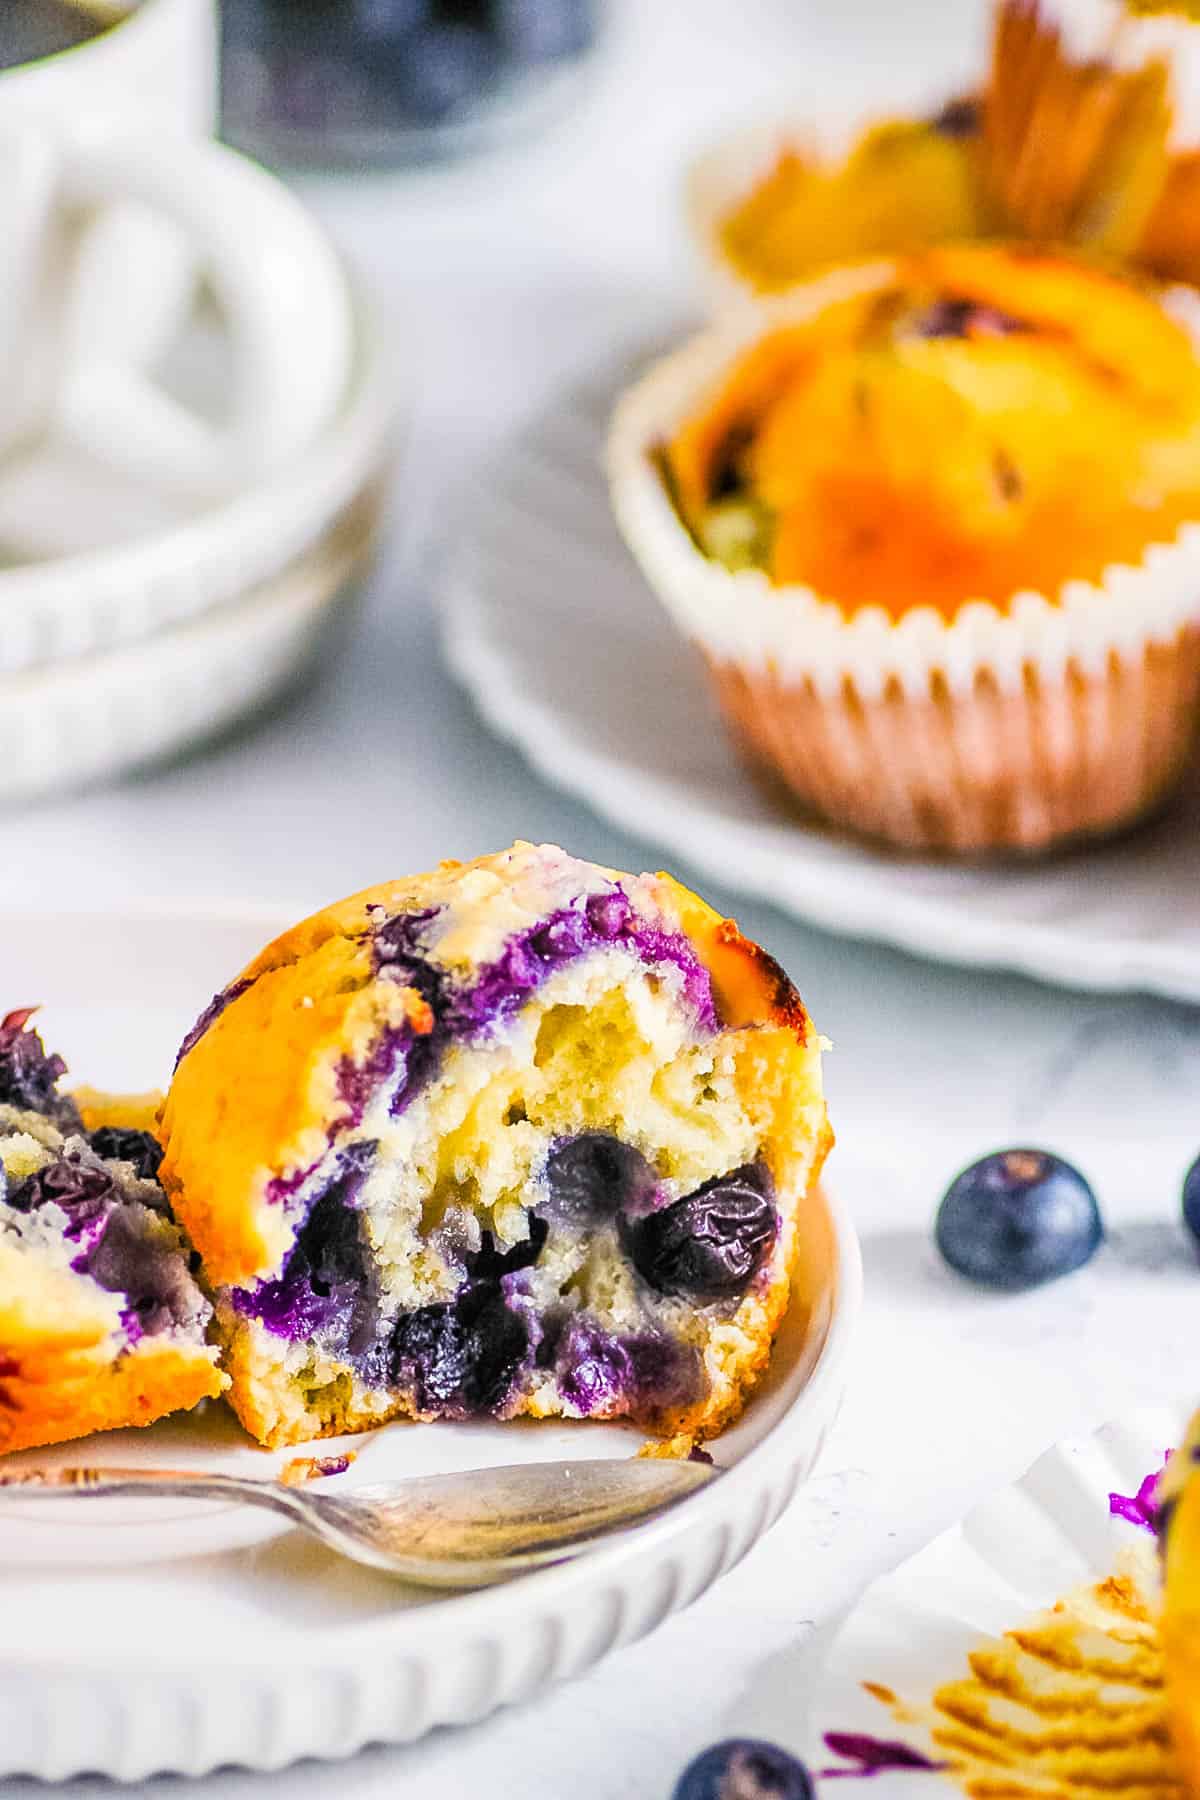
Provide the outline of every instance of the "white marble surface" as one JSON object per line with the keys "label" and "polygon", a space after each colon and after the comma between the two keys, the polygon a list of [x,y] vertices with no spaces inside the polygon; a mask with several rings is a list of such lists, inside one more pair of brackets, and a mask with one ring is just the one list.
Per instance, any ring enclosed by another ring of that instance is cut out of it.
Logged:
{"label": "white marble surface", "polygon": [[[202,1784],[156,1782],[153,1792],[211,1800],[411,1794],[425,1800],[667,1799],[677,1770],[702,1743],[736,1730],[793,1740],[821,1632],[863,1585],[1058,1438],[1200,1381],[1195,1324],[1200,1274],[1176,1222],[1179,1175],[1200,1143],[1200,1014],[1144,999],[1105,1001],[949,971],[820,936],[757,904],[736,911],[790,968],[835,1047],[828,1081],[841,1143],[831,1170],[858,1208],[869,1294],[853,1390],[821,1475],[753,1556],[690,1613],[578,1684],[467,1732],[440,1734],[408,1752],[371,1752],[339,1771],[307,1766],[270,1779],[223,1773]],[[655,846],[626,841],[529,775],[515,755],[491,740],[440,669],[428,600],[437,538],[455,476],[561,378],[678,301],[688,266],[670,210],[684,153],[768,92],[812,89],[853,103],[961,62],[980,20],[976,0],[917,0],[900,8],[859,0],[826,9],[809,0],[628,0],[598,91],[559,137],[475,167],[414,178],[311,184],[312,197],[381,294],[407,349],[409,435],[398,479],[393,539],[351,651],[320,685],[261,727],[195,761],[110,792],[0,818],[0,905],[11,909],[148,904],[296,911],[398,869],[530,835],[626,866],[655,862]],[[1001,1300],[967,1290],[940,1268],[929,1243],[929,1220],[946,1179],[976,1153],[1020,1139],[1062,1149],[1092,1174],[1113,1233],[1088,1272],[1034,1296]],[[20,934],[0,946],[0,988],[20,999]],[[71,1784],[71,1795],[114,1793],[99,1781]]]}

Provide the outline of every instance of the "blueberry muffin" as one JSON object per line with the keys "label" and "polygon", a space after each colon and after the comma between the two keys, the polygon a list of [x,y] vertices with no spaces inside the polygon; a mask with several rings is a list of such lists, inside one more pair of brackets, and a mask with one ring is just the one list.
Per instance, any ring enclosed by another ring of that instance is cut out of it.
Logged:
{"label": "blueberry muffin", "polygon": [[189,1250],[157,1182],[160,1147],[149,1130],[120,1121],[145,1112],[134,1104],[89,1096],[85,1113],[59,1086],[65,1064],[46,1052],[25,1011],[0,1023],[0,1453],[76,1438],[98,1430],[145,1424],[221,1392],[226,1382],[205,1336],[213,1311],[189,1271]]}
{"label": "blueberry muffin", "polygon": [[213,1285],[236,1411],[261,1442],[276,1446],[406,1418],[628,1418],[663,1438],[703,1439],[734,1418],[764,1370],[811,1224],[808,1197],[830,1143],[820,1079],[821,1046],[798,995],[775,962],[669,876],[624,876],[547,847],[518,844],[509,851],[374,888],[317,914],[269,946],[208,1008],[184,1044],[163,1114],[163,1180]]}
{"label": "blueberry muffin", "polygon": [[658,364],[620,402],[610,437],[610,475],[617,520],[651,584],[705,659],[738,744],[813,813],[904,848],[973,853],[1035,849],[1124,826],[1163,799],[1184,769],[1194,738],[1200,683],[1200,368],[1193,335],[1153,290],[1034,248],[958,245],[836,271],[757,313],[729,318]]}

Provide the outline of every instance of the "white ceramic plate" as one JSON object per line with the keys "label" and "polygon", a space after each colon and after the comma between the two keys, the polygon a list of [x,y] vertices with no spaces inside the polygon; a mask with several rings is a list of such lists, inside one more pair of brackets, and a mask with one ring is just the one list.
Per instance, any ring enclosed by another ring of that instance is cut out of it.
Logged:
{"label": "white ceramic plate", "polygon": [[[862,1279],[856,1239],[841,1207],[831,1199],[814,1218],[810,1304],[789,1314],[765,1389],[713,1450],[727,1474],[664,1518],[577,1562],[474,1596],[431,1596],[341,1562],[269,1520],[218,1506],[9,1498],[0,1511],[0,1778],[24,1772],[53,1780],[88,1770],[131,1781],[165,1769],[197,1774],[229,1762],[269,1770],[304,1756],[345,1756],[370,1741],[407,1742],[439,1724],[469,1721],[584,1669],[696,1598],[768,1529],[812,1467],[839,1406]],[[61,1047],[81,1078],[136,1089],[162,1081],[183,1033],[212,993],[284,922],[268,915],[215,918],[183,913],[104,920],[67,916],[6,919],[0,989],[13,1005],[40,999],[46,1040]],[[621,1427],[395,1426],[364,1441],[346,1482],[520,1460],[631,1454],[640,1439]],[[222,1407],[207,1415],[87,1441],[86,1462],[150,1461],[267,1472],[281,1460],[251,1446]],[[13,1460],[79,1462],[80,1445]]]}
{"label": "white ceramic plate", "polygon": [[[1024,1478],[990,1499],[890,1575],[872,1585],[846,1620],[811,1695],[801,1750],[813,1769],[852,1768],[826,1741],[831,1732],[901,1744],[935,1762],[947,1754],[932,1733],[947,1720],[929,1705],[937,1688],[968,1676],[967,1655],[1078,1590],[1120,1572],[1133,1575],[1144,1593],[1157,1590],[1154,1538],[1145,1530],[1110,1513],[1109,1495],[1133,1496],[1146,1477],[1160,1470],[1166,1452],[1180,1441],[1191,1409],[1187,1401],[1148,1409],[1083,1439],[1065,1439],[1036,1462]],[[1045,1769],[1039,1779],[1030,1747],[1062,1730],[1062,1716],[1021,1714],[1007,1695],[992,1693],[988,1709],[1030,1734],[1015,1763],[1000,1773],[1012,1777],[1013,1791],[1041,1791]],[[954,1791],[941,1776],[910,1768],[883,1769],[871,1782],[872,1800],[925,1800]],[[1110,1677],[1095,1684],[1110,1705],[1118,1698]],[[897,1697],[898,1709],[863,1686],[868,1683]],[[1085,1641],[1093,1656],[1101,1647],[1095,1637]]]}
{"label": "white ceramic plate", "polygon": [[643,352],[567,393],[510,443],[465,494],[458,547],[445,572],[445,642],[448,659],[493,727],[519,745],[541,773],[626,829],[655,842],[715,882],[764,898],[834,932],[883,940],[947,962],[1009,968],[1099,991],[1138,988],[1197,1000],[1200,990],[1200,782],[1162,820],[1123,840],[1034,865],[956,866],[890,856],[799,821],[768,798],[730,749],[697,655],[681,640],[629,557],[612,520],[600,459],[607,422],[616,394],[646,359]]}

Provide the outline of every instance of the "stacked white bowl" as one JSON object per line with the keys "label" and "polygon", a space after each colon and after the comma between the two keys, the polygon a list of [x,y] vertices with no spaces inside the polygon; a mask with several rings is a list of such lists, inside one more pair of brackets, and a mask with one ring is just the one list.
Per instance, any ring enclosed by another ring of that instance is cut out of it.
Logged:
{"label": "stacked white bowl", "polygon": [[315,659],[350,596],[375,539],[387,464],[390,393],[375,327],[333,249],[295,197],[261,169],[207,139],[214,118],[215,22],[213,0],[145,0],[125,13],[106,0],[108,28],[66,54],[0,71],[0,801],[93,781],[184,748],[263,704]]}

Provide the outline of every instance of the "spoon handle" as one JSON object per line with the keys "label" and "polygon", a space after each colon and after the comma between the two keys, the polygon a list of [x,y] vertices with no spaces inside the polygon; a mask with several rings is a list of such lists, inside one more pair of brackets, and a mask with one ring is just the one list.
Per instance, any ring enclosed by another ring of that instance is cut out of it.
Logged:
{"label": "spoon handle", "polygon": [[295,1520],[302,1510],[288,1490],[279,1484],[217,1473],[198,1475],[194,1472],[163,1469],[71,1467],[0,1473],[0,1501],[5,1493],[18,1492],[26,1496],[63,1497],[108,1497],[136,1495],[146,1497],[233,1500],[263,1507]]}

